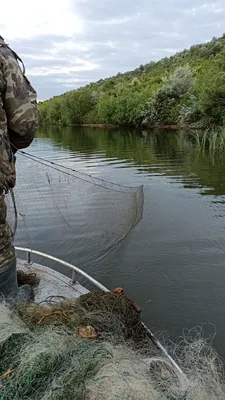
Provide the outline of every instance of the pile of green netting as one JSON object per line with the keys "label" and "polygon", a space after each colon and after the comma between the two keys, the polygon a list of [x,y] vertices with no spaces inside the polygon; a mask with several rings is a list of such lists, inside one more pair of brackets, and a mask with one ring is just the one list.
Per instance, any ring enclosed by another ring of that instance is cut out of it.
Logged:
{"label": "pile of green netting", "polygon": [[0,400],[148,400],[224,400],[225,396],[222,364],[213,349],[199,336],[192,341],[183,341],[173,354],[187,376],[187,381],[182,380],[172,369],[165,369],[164,359],[149,342],[140,323],[140,313],[126,296],[117,296],[112,293],[82,295],[80,299],[66,300],[49,304],[22,304],[13,309],[0,302]]}

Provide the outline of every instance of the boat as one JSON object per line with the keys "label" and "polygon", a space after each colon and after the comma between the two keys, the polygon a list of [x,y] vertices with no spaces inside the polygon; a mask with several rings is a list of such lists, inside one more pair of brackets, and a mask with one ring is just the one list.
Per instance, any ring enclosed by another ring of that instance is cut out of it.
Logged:
{"label": "boat", "polygon": [[[23,258],[17,257],[17,269],[26,273],[30,271],[35,272],[40,276],[40,282],[34,290],[35,294],[35,302],[41,303],[45,301],[49,296],[54,297],[70,299],[74,298],[78,298],[82,295],[91,292],[78,281],[81,277],[85,278],[95,289],[105,292],[105,293],[111,291],[84,271],[74,265],[49,254],[28,248],[14,246],[17,253],[23,253]],[[184,373],[177,363],[170,355],[166,349],[155,336],[151,330],[142,321],[142,324],[148,336],[155,347],[161,352],[164,357],[166,366],[172,369],[183,382],[187,381]],[[66,267],[70,270],[71,276],[69,277],[53,268],[46,265],[40,264],[33,261],[31,257],[35,255],[39,256],[46,260],[46,264],[50,260],[63,267]]]}

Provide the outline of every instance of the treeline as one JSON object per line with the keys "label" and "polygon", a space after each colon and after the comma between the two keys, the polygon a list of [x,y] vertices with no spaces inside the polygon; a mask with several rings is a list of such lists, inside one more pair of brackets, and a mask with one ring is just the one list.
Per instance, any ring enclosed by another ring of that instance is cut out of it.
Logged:
{"label": "treeline", "polygon": [[220,38],[214,38],[208,43],[193,46],[188,50],[182,51],[171,57],[162,59],[158,62],[151,62],[145,65],[141,65],[133,71],[122,74],[90,84],[84,87],[50,99],[40,103],[41,122],[45,123],[65,125],[74,124],[112,124],[126,126],[147,126],[166,125],[191,126],[199,128],[205,128],[215,126],[223,126],[225,122],[225,34]]}

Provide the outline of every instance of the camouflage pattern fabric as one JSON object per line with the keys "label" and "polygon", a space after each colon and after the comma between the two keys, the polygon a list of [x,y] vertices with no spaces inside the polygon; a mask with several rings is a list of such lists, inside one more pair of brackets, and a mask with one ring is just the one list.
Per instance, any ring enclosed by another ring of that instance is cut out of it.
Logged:
{"label": "camouflage pattern fabric", "polygon": [[14,187],[16,182],[16,174],[13,154],[16,150],[28,147],[34,139],[37,130],[39,119],[39,112],[37,102],[37,96],[35,91],[21,69],[15,53],[5,43],[1,36],[0,38],[0,268],[14,261],[15,253],[12,243],[12,234],[6,220],[6,206],[4,200],[4,195],[9,189]]}
{"label": "camouflage pattern fabric", "polygon": [[14,261],[15,257],[15,252],[14,248],[12,244],[12,233],[10,228],[7,222],[6,221],[6,211],[7,211],[5,202],[4,201],[4,195],[1,195],[0,198],[0,268],[5,266],[8,265]]}

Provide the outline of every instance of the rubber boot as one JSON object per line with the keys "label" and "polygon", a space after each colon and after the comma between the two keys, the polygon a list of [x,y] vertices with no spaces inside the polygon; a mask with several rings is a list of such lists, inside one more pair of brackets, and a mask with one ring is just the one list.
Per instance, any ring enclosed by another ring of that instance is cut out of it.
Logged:
{"label": "rubber boot", "polygon": [[7,298],[7,297],[11,297],[16,295],[18,291],[17,277],[16,268],[16,260],[13,261],[13,262],[5,266],[1,267],[0,268],[0,295],[2,295]]}
{"label": "rubber boot", "polygon": [[0,293],[10,305],[14,305],[20,303],[34,301],[34,291],[31,285],[25,285],[18,287],[17,277],[16,264],[16,260],[9,265],[0,268]]}

